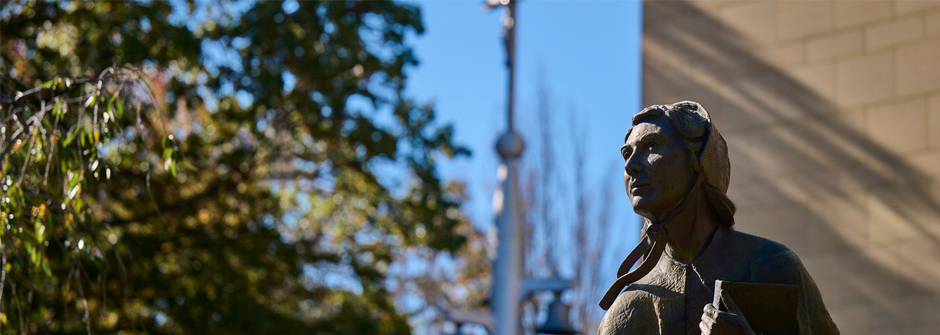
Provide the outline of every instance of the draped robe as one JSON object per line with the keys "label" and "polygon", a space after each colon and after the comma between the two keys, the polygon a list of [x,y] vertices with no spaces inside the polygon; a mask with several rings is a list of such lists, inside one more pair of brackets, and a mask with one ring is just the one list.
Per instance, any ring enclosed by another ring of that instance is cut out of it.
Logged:
{"label": "draped robe", "polygon": [[803,335],[830,334],[840,334],[827,311],[817,286],[796,255],[785,246],[773,241],[722,227],[718,229],[705,249],[692,262],[681,262],[665,252],[653,270],[635,283],[631,284],[620,294],[604,316],[598,330],[598,335],[629,335],[658,334],[662,335],[701,334],[698,324],[701,320],[704,306],[712,301],[715,279],[738,282],[790,284],[799,286],[797,318],[799,333]]}

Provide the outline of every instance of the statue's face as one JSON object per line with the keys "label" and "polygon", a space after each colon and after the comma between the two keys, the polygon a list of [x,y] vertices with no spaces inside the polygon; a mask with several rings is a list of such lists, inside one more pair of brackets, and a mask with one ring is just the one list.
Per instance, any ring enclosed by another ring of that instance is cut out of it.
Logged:
{"label": "statue's face", "polygon": [[679,135],[665,117],[657,117],[640,123],[634,126],[622,149],[625,162],[624,180],[627,193],[637,214],[654,221],[663,220],[670,213],[692,185],[695,175],[690,158]]}

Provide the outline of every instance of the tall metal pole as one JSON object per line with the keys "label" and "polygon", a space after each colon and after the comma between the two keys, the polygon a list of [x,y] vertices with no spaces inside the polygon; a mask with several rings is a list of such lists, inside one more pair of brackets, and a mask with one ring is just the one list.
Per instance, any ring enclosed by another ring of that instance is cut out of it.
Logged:
{"label": "tall metal pole", "polygon": [[506,15],[504,19],[504,36],[507,55],[508,81],[507,114],[507,130],[497,139],[496,148],[502,160],[498,173],[501,183],[501,190],[497,192],[497,252],[493,267],[493,286],[492,309],[494,321],[494,335],[518,335],[521,329],[520,314],[521,283],[523,275],[523,243],[520,212],[517,203],[518,193],[517,176],[515,160],[523,153],[524,142],[514,129],[514,55],[515,30],[517,6],[515,0],[499,0],[506,8]]}
{"label": "tall metal pole", "polygon": [[506,14],[504,18],[504,36],[507,59],[508,79],[507,116],[507,127],[510,132],[514,131],[514,89],[515,77],[514,73],[515,65],[515,33],[517,6],[517,0],[506,0]]}

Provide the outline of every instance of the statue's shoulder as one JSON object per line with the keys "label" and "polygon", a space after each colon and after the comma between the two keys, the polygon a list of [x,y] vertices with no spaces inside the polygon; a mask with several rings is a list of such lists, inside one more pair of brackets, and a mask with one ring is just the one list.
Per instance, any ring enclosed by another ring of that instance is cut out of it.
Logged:
{"label": "statue's shoulder", "polygon": [[750,255],[750,275],[754,281],[788,284],[800,284],[805,270],[799,257],[790,249],[781,243],[762,237],[738,231],[732,230],[731,234],[736,246],[743,253]]}
{"label": "statue's shoulder", "polygon": [[794,253],[788,247],[778,242],[762,237],[731,229],[727,229],[727,237],[739,252],[745,252],[753,257],[758,258],[779,255],[791,255]]}

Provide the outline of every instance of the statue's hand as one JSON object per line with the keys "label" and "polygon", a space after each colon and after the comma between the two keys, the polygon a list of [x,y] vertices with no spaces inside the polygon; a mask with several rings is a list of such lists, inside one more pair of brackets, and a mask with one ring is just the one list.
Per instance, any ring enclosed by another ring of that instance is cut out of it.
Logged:
{"label": "statue's hand", "polygon": [[751,329],[746,319],[725,290],[720,290],[721,297],[729,311],[725,312],[721,311],[712,304],[707,304],[704,309],[702,320],[699,325],[702,335],[756,335],[755,331]]}

